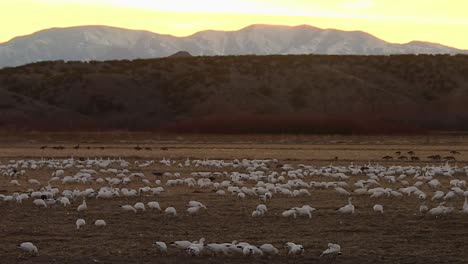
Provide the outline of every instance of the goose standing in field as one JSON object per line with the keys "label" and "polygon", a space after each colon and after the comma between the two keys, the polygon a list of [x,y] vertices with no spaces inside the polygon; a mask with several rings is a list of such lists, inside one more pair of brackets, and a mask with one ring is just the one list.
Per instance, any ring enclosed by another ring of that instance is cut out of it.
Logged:
{"label": "goose standing in field", "polygon": [[201,209],[205,209],[206,211],[207,207],[205,205],[200,202],[196,201],[191,201],[186,205],[190,208],[186,209],[186,210],[189,215],[193,216],[199,213]]}
{"label": "goose standing in field", "polygon": [[426,204],[424,200],[423,202],[420,206],[419,209],[420,213],[425,213],[430,210],[429,209],[429,208]]}
{"label": "goose standing in field", "polygon": [[468,214],[468,197],[465,196],[465,199],[462,210],[461,209],[461,213]]}
{"label": "goose standing in field", "polygon": [[[250,245],[238,245],[237,247],[243,250],[242,251],[242,252],[245,257],[252,256],[255,254],[255,249]],[[263,252],[262,253],[263,255]]]}
{"label": "goose standing in field", "polygon": [[106,222],[103,220],[96,220],[94,224],[94,225],[98,227],[102,227],[106,226]]}
{"label": "goose standing in field", "polygon": [[138,211],[142,211],[142,212],[146,211],[146,209],[144,203],[140,202],[137,202],[133,207]]}
{"label": "goose standing in field", "polygon": [[269,256],[273,256],[278,255],[279,252],[280,251],[271,244],[264,244],[258,248],[266,255]]}
{"label": "goose standing in field", "polygon": [[443,198],[445,194],[443,191],[436,191],[431,199],[432,201],[437,200],[439,200]]}
{"label": "goose standing in field", "polygon": [[80,227],[85,225],[86,223],[87,222],[83,219],[78,219],[76,222],[76,229],[80,229]]}
{"label": "goose standing in field", "polygon": [[383,208],[383,206],[378,204],[374,205],[373,208],[374,212],[379,212],[383,214],[384,213]]}
{"label": "goose standing in field", "polygon": [[152,202],[148,202],[147,205],[150,209],[155,210],[161,211],[161,208],[159,203],[154,201]]}
{"label": "goose standing in field", "polygon": [[203,252],[204,246],[205,238],[202,238],[198,240],[200,241],[196,242],[196,241],[191,244],[190,247],[197,247],[201,253],[202,250]]}
{"label": "goose standing in field", "polygon": [[264,214],[264,212],[260,210],[257,208],[257,209],[253,211],[251,215],[253,216],[251,217],[262,217]]}
{"label": "goose standing in field", "polygon": [[206,209],[206,207],[203,203],[196,201],[190,201],[187,203],[187,207],[202,207]]}
{"label": "goose standing in field", "polygon": [[291,209],[294,210],[300,215],[298,216],[308,216],[310,220],[311,217],[312,219],[312,212],[316,211],[316,209],[308,205],[304,205],[301,207],[295,207]]}
{"label": "goose standing in field", "polygon": [[283,212],[282,211],[282,216],[287,218],[289,217],[293,217],[295,220],[297,217],[297,211],[293,209],[289,209],[291,210],[287,210]]}
{"label": "goose standing in field", "polygon": [[82,204],[78,206],[77,211],[80,212],[85,211],[87,210],[87,206],[86,201],[84,198]]}
{"label": "goose standing in field", "polygon": [[38,250],[36,246],[33,243],[29,242],[24,242],[18,245],[17,244],[17,249],[18,248],[24,252],[26,253],[30,253],[33,256],[37,256],[38,252]]}
{"label": "goose standing in field", "polygon": [[136,213],[137,213],[137,210],[131,205],[122,205],[124,206],[119,206],[121,207],[123,211],[127,212],[131,212],[129,211]]}
{"label": "goose standing in field", "polygon": [[153,243],[153,247],[161,254],[167,254],[167,247],[166,243],[159,241],[154,241]]}
{"label": "goose standing in field", "polygon": [[440,205],[436,207],[429,210],[428,213],[435,216],[443,215],[448,214],[453,212],[453,209],[454,208],[445,206],[445,205],[444,201],[443,203],[439,204]]}
{"label": "goose standing in field", "polygon": [[304,252],[304,247],[301,245],[296,245],[292,246],[288,253],[288,255],[293,256],[295,257],[303,254]]}
{"label": "goose standing in field", "polygon": [[352,199],[350,196],[348,199],[348,204],[338,209],[338,212],[344,214],[354,214],[355,212],[355,208],[351,201]]}
{"label": "goose standing in field", "polygon": [[188,248],[188,247],[192,245],[192,242],[185,240],[181,240],[183,241],[176,241],[169,244],[172,247],[174,247],[182,251],[182,252]]}
{"label": "goose standing in field", "polygon": [[172,217],[173,217],[177,216],[177,212],[175,208],[173,207],[167,207],[164,212],[165,212],[166,215]]}
{"label": "goose standing in field", "polygon": [[348,196],[350,195],[350,193],[344,189],[340,187],[336,187],[335,190],[339,195]]}
{"label": "goose standing in field", "polygon": [[257,206],[256,209],[256,210],[261,212],[262,216],[263,215],[268,212],[267,206],[263,204],[261,204]]}
{"label": "goose standing in field", "polygon": [[225,255],[224,256],[228,255],[227,248],[222,244],[212,243],[204,246],[205,249],[209,252],[210,252],[213,257],[221,255]]}
{"label": "goose standing in field", "polygon": [[319,256],[321,257],[325,257],[334,259],[335,258],[339,255],[342,255],[341,250],[341,246],[337,244],[329,243],[328,244],[328,248]]}
{"label": "goose standing in field", "polygon": [[291,249],[295,246],[296,246],[296,244],[292,242],[286,242],[283,246],[283,247],[286,251],[286,254],[288,254]]}
{"label": "goose standing in field", "polygon": [[17,186],[20,186],[20,182],[19,184],[18,180],[12,180],[11,179],[10,184]]}
{"label": "goose standing in field", "polygon": [[204,207],[196,206],[198,207],[190,207],[187,209],[186,210],[189,215],[192,216],[199,214],[200,210]]}
{"label": "goose standing in field", "polygon": [[42,207],[47,208],[47,206],[46,202],[42,199],[36,199],[33,201],[34,205],[35,205],[39,207]]}
{"label": "goose standing in field", "polygon": [[185,249],[185,250],[189,256],[198,256],[202,253],[201,252],[200,248],[192,245]]}
{"label": "goose standing in field", "polygon": [[62,198],[58,199],[60,203],[61,204],[63,205],[61,206],[68,207],[66,206],[70,205],[70,201],[69,199],[65,197],[60,197]]}

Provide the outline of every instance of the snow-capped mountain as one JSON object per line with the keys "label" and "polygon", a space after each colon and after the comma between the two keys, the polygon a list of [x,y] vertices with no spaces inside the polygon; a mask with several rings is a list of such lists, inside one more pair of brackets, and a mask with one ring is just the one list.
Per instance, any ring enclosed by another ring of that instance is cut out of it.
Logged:
{"label": "snow-capped mountain", "polygon": [[15,38],[8,42],[0,44],[0,67],[15,66],[34,62],[52,60],[80,61],[148,58],[165,57],[182,50],[187,51],[194,55],[241,55],[254,54],[258,55],[277,54],[345,54],[368,55],[403,54],[413,54],[468,53],[466,50],[461,50],[433,43],[415,41],[405,44],[395,44],[386,42],[367,33],[359,31],[343,31],[331,29],[322,29],[305,25],[295,27],[264,25],[253,25],[237,31],[203,31],[187,37],[179,37],[158,34],[147,31],[132,30],[103,26],[85,26],[66,28],[56,28],[40,31],[30,35]]}

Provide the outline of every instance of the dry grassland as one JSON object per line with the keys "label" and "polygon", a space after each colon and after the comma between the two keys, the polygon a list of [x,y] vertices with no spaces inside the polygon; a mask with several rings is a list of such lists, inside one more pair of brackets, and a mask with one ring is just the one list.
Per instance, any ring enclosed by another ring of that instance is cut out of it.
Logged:
{"label": "dry grassland", "polygon": [[[333,189],[311,189],[312,196],[290,198],[278,195],[274,197],[268,205],[269,211],[264,218],[252,218],[250,214],[260,202],[253,197],[240,201],[230,196],[217,196],[212,189],[180,187],[165,187],[167,191],[158,197],[146,196],[105,200],[87,199],[89,211],[84,214],[76,212],[78,201],[68,208],[59,207],[44,209],[35,207],[29,199],[22,204],[0,202],[0,263],[298,263],[325,263],[318,257],[331,241],[341,245],[343,254],[334,263],[468,263],[468,215],[454,214],[437,218],[420,214],[418,210],[421,201],[413,198],[395,198],[371,199],[367,196],[353,196],[357,214],[350,216],[337,215],[336,209],[347,203],[346,197],[339,197]],[[320,166],[329,164],[348,165],[352,162],[360,166],[369,162],[377,162],[387,165],[424,165],[430,161],[425,157],[435,154],[450,156],[449,150],[457,150],[462,153],[456,156],[458,166],[464,166],[468,160],[468,146],[462,137],[448,137],[427,142],[424,138],[411,137],[402,139],[390,138],[385,140],[371,139],[369,143],[351,138],[311,141],[303,143],[291,142],[255,142],[244,139],[240,142],[199,142],[195,140],[142,140],[138,138],[122,142],[95,140],[80,144],[80,149],[71,148],[79,141],[72,138],[60,142],[36,139],[32,141],[22,140],[3,141],[0,151],[0,160],[4,165],[9,159],[84,157],[120,157],[129,161],[168,158],[183,162],[187,158],[233,159],[276,158],[280,163],[301,164]],[[207,257],[187,258],[171,250],[169,256],[159,256],[151,246],[152,241],[199,240],[203,236],[209,243],[218,242],[244,241],[257,245],[269,243],[279,247],[289,240],[304,245],[306,252],[304,256],[294,259],[282,256],[271,259],[234,257],[220,258]],[[127,213],[121,211],[119,205],[153,201],[159,201],[162,208],[174,206],[181,215],[171,220],[157,212]],[[157,163],[143,169],[132,167],[132,171],[143,171],[152,183],[158,178],[165,182],[166,177],[154,176],[152,172],[181,172],[183,177],[189,177],[189,173],[195,171],[232,171],[232,169],[216,169],[212,167],[186,168],[168,167]],[[317,209],[312,218],[284,219],[280,213],[286,209],[309,204]],[[412,150],[423,160],[418,163],[407,161],[382,161],[380,157],[399,151],[406,152]],[[39,247],[39,256],[31,258],[20,258],[16,244],[26,241],[33,241]],[[8,177],[1,177],[0,182],[0,194],[10,194],[36,188],[22,181],[22,186],[12,186]],[[193,217],[184,214],[185,204],[192,199],[203,202],[209,209],[203,214]],[[52,174],[50,169],[44,168],[36,171],[28,171],[26,178],[34,178],[45,184]],[[64,185],[54,183],[61,190],[79,188],[98,188],[105,185],[95,183],[88,185]],[[376,202],[384,205],[385,213],[381,215],[373,212],[372,207]],[[81,217],[85,218],[88,224],[81,230],[76,230],[75,221]],[[98,219],[104,219],[107,223],[106,227],[100,229],[90,224]],[[458,210],[462,207],[463,202],[460,198],[452,203]],[[135,181],[126,188],[137,188],[142,186],[141,182]],[[312,177],[307,180],[324,181],[330,180],[322,177]],[[450,178],[442,178],[441,182],[447,189]],[[134,150],[137,144],[152,150]],[[54,150],[49,147],[63,145],[65,150]],[[351,182],[366,178],[358,175]],[[466,179],[466,175],[455,175],[462,179]],[[423,191],[433,193],[424,186]],[[160,147],[169,147],[166,152]],[[48,148],[40,149],[45,144]],[[430,206],[438,205],[430,202]]]}

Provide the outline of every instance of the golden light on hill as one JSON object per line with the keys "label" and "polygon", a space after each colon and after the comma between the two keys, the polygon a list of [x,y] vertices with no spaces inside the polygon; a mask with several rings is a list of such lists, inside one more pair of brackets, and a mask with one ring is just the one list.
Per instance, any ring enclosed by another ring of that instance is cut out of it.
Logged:
{"label": "golden light on hill", "polygon": [[64,27],[84,25],[106,25],[134,29],[141,29],[179,36],[189,35],[198,31],[209,29],[222,30],[237,30],[251,24],[259,24],[293,25],[306,24],[323,28],[333,28],[345,30],[363,30],[391,42],[402,43],[414,40],[436,42],[459,48],[468,49],[468,35],[463,33],[468,31],[468,17],[465,13],[468,8],[468,2],[461,0],[417,0],[413,1],[401,0],[331,0],[324,1],[294,0],[283,1],[279,0],[182,0],[160,1],[141,0],[135,1],[121,0],[16,0],[14,1],[0,1],[0,42],[4,42],[16,36],[30,34],[36,31],[53,27]]}

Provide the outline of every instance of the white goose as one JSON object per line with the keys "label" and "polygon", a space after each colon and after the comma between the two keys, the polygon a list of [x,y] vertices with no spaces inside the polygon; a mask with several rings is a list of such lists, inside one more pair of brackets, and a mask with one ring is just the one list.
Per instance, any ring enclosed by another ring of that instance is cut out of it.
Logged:
{"label": "white goose", "polygon": [[461,209],[461,213],[468,214],[468,197],[465,196],[465,199],[462,210]]}
{"label": "white goose", "polygon": [[339,209],[338,210],[339,213],[346,214],[354,214],[355,212],[355,208],[351,201],[352,200],[351,196],[349,199],[348,197],[348,204],[344,206]]}
{"label": "white goose", "polygon": [[328,244],[328,248],[319,256],[322,257],[336,258],[336,256],[341,255],[341,246],[337,244],[329,243]]}

